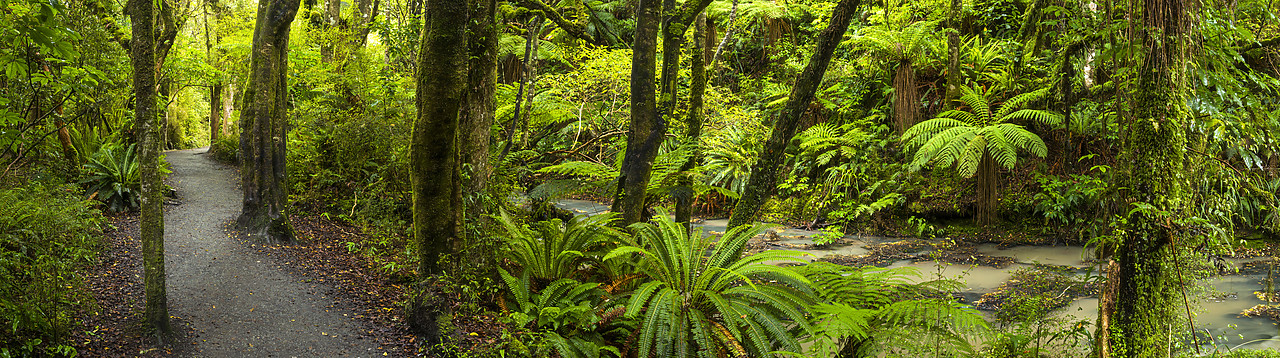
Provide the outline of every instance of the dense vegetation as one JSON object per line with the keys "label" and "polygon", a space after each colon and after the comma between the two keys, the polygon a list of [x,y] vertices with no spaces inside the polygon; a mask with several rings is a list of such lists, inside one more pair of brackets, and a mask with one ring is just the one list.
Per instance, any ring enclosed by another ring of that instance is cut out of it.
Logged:
{"label": "dense vegetation", "polygon": [[[1052,1],[1048,0],[348,0],[167,0],[136,2],[9,0],[0,6],[0,311],[0,356],[67,356],[75,353],[74,318],[97,309],[80,283],[98,253],[105,212],[141,211],[147,271],[146,324],[165,332],[163,219],[155,222],[168,190],[158,179],[168,171],[159,150],[209,146],[214,158],[239,165],[246,197],[239,227],[279,244],[296,241],[289,217],[317,217],[358,227],[369,237],[346,248],[405,291],[403,310],[424,354],[435,356],[598,357],[926,357],[1156,357],[1231,351],[1194,326],[1206,283],[1228,260],[1267,254],[1280,229],[1280,140],[1280,2],[1261,0]],[[940,277],[889,265],[903,258],[970,263],[981,260],[956,248],[980,243],[1085,246],[1092,268],[1028,265],[1001,287],[1018,290],[965,299],[963,277]],[[815,230],[806,249],[830,248],[855,237],[905,237],[860,259],[841,261],[770,245],[778,230],[758,222]],[[465,348],[456,338],[462,320],[496,315],[499,337]],[[1098,297],[1098,320],[1064,323],[1054,312],[1078,297]],[[566,198],[606,203],[612,212],[588,216],[562,209]],[[706,220],[729,218],[723,233],[692,227]],[[1230,357],[1275,355],[1236,350]]]}

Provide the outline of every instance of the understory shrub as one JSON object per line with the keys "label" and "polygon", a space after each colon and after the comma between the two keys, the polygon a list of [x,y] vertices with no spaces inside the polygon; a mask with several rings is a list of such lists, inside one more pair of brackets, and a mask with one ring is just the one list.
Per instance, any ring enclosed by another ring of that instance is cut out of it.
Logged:
{"label": "understory shrub", "polygon": [[72,356],[76,352],[67,342],[75,313],[91,304],[91,298],[85,293],[79,278],[79,271],[89,265],[96,256],[97,235],[101,232],[103,221],[101,214],[91,202],[81,199],[76,188],[69,185],[60,186],[31,183],[24,187],[0,189],[0,222],[0,356]]}
{"label": "understory shrub", "polygon": [[239,137],[239,133],[234,133],[229,135],[223,135],[210,145],[209,153],[213,155],[215,159],[227,163],[238,163]]}

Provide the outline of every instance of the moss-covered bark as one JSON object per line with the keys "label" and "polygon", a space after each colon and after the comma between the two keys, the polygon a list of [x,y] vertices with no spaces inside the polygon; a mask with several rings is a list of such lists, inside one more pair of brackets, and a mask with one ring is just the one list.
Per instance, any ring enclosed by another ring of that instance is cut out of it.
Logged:
{"label": "moss-covered bark", "polygon": [[[704,96],[708,82],[706,64],[707,50],[712,44],[708,43],[706,17],[704,13],[696,20],[692,50],[689,106],[685,121],[687,129],[686,137],[695,143],[699,141],[702,130],[703,122]],[[693,212],[694,191],[692,178],[685,173],[679,180],[679,189],[675,196],[676,206],[674,211],[676,222],[689,227]],[[694,147],[693,152],[681,168],[681,172],[686,173],[692,170],[702,159],[702,150],[698,147]]]}
{"label": "moss-covered bark", "polygon": [[142,243],[145,295],[144,319],[146,324],[154,330],[161,339],[172,331],[167,306],[165,265],[164,260],[164,218],[163,214],[164,190],[159,164],[159,157],[162,143],[158,135],[159,125],[156,110],[156,66],[154,46],[154,2],[134,1],[130,10],[133,35],[130,48],[132,66],[134,71],[135,119],[140,139],[139,148],[139,172],[141,188],[141,203],[140,231]]}
{"label": "moss-covered bark", "polygon": [[666,131],[666,124],[658,113],[657,108],[656,87],[654,83],[656,64],[657,36],[661,19],[662,5],[658,0],[643,0],[636,8],[636,29],[632,49],[631,94],[630,101],[631,123],[628,133],[627,146],[617,183],[615,196],[610,211],[621,213],[619,223],[624,226],[644,220],[643,215],[647,185],[651,176],[651,171],[658,149]]}
{"label": "moss-covered bark", "polygon": [[242,212],[236,223],[248,234],[278,242],[292,242],[293,231],[288,219],[288,195],[285,181],[287,129],[287,114],[290,106],[287,83],[287,54],[290,26],[297,13],[300,2],[285,0],[263,0],[259,4],[253,43],[248,84],[245,89],[240,122],[240,145],[242,188],[244,193]]}
{"label": "moss-covered bark", "polygon": [[432,275],[444,273],[442,257],[455,251],[459,242],[461,210],[458,147],[459,121],[467,78],[468,48],[457,44],[466,44],[470,1],[446,0],[427,1],[431,17],[421,42],[416,100],[418,113],[413,129],[410,158],[413,217],[413,238],[418,243],[420,258],[419,275]]}
{"label": "moss-covered bark", "polygon": [[[472,19],[470,30],[467,82],[460,122],[460,145],[462,167],[467,176],[463,185],[465,194],[466,221],[485,231],[491,222],[486,215],[486,206],[494,203],[485,203],[488,184],[493,170],[490,160],[490,148],[491,128],[495,120],[496,102],[498,29],[496,19],[497,0],[478,0],[473,3],[471,10]],[[492,252],[475,252],[475,255],[463,254],[474,259],[473,264],[483,270],[489,270],[495,256]],[[467,248],[485,248],[493,245],[477,245],[481,242],[494,242],[488,238],[477,235],[468,237]]]}
{"label": "moss-covered bark", "polygon": [[784,151],[788,143],[797,131],[800,118],[807,109],[826,72],[835,49],[839,44],[854,16],[859,5],[859,0],[841,0],[834,9],[828,27],[820,33],[815,51],[793,88],[783,111],[776,120],[770,137],[766,142],[760,158],[752,167],[750,177],[745,191],[733,210],[728,226],[730,228],[751,223],[761,207],[776,188],[777,177],[785,159]]}
{"label": "moss-covered bark", "polygon": [[[1099,357],[1166,357],[1173,330],[1177,328],[1175,316],[1177,283],[1172,274],[1172,246],[1174,234],[1170,222],[1183,211],[1185,196],[1183,170],[1185,136],[1183,126],[1188,117],[1185,105],[1187,58],[1185,54],[1192,17],[1181,0],[1146,0],[1143,9],[1143,26],[1137,26],[1135,42],[1147,49],[1137,73],[1137,88],[1130,106],[1133,115],[1128,126],[1121,162],[1127,164],[1118,178],[1124,220],[1113,244],[1112,258],[1117,266],[1108,276],[1112,297],[1104,298],[1108,306],[1101,307],[1100,328],[1106,331],[1098,346]],[[1139,209],[1138,203],[1149,205],[1147,209]]]}

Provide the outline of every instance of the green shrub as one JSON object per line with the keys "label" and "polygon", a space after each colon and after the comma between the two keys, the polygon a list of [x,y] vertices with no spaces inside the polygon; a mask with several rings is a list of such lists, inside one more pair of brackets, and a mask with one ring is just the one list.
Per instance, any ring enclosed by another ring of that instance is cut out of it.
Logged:
{"label": "green shrub", "polygon": [[113,211],[133,210],[139,208],[140,183],[138,158],[135,145],[124,146],[117,143],[103,144],[98,151],[89,157],[83,167],[88,173],[88,177],[80,183],[86,184],[86,191],[89,196],[105,203]]}
{"label": "green shrub", "polygon": [[101,215],[90,202],[80,199],[74,187],[30,184],[26,188],[0,189],[0,228],[0,356],[56,355],[61,356],[74,355],[74,349],[67,345],[68,334],[73,325],[74,313],[92,300],[85,294],[78,277],[78,271],[90,264],[96,255],[97,236],[104,222]]}
{"label": "green shrub", "polygon": [[224,135],[210,145],[209,153],[213,155],[216,160],[228,163],[238,163],[239,133],[234,134]]}

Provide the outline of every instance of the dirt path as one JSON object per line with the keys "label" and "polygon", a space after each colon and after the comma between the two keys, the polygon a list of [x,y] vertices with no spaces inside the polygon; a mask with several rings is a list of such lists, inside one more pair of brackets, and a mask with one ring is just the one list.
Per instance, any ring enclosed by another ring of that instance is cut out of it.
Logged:
{"label": "dirt path", "polygon": [[305,284],[279,267],[273,258],[256,253],[253,248],[236,239],[225,225],[240,212],[241,194],[234,169],[215,162],[201,149],[166,152],[172,170],[171,183],[176,190],[180,205],[166,207],[166,260],[170,314],[188,322],[195,331],[193,357],[294,357],[298,356],[327,357],[337,356],[360,357],[381,356],[383,352],[371,341],[361,336],[362,328],[353,313],[335,307],[335,302],[313,283]]}

